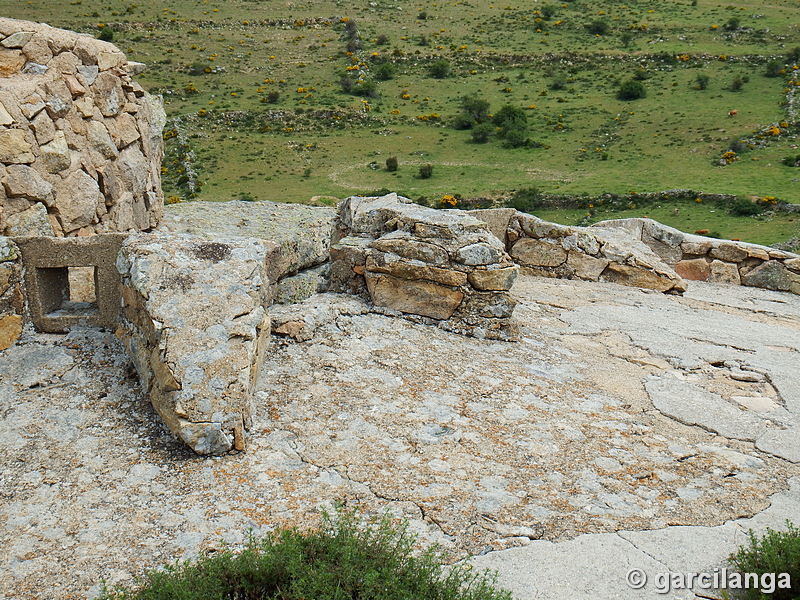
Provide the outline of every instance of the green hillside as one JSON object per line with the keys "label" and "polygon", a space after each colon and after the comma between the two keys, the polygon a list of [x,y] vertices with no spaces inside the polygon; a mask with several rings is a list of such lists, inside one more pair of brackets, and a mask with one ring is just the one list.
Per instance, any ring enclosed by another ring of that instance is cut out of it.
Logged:
{"label": "green hillside", "polygon": [[[546,193],[574,195],[622,194],[683,188],[800,203],[800,168],[783,164],[799,154],[793,102],[798,87],[800,3],[793,0],[750,1],[734,5],[705,0],[517,2],[413,2],[382,0],[281,2],[250,0],[20,1],[0,0],[0,14],[97,34],[104,30],[131,59],[150,65],[138,80],[151,91],[163,95],[171,122],[166,133],[169,155],[164,167],[165,192],[173,201],[191,197],[195,179],[200,186],[196,196],[208,200],[246,199],[302,202],[388,189],[435,204],[446,194],[464,199],[507,197],[511,190],[534,187]],[[774,243],[798,234],[798,217],[781,213],[765,217],[732,217],[722,208],[688,204],[647,208],[648,214],[685,229],[709,228],[725,236]],[[465,119],[464,96],[488,101],[488,113]],[[513,126],[493,121],[507,103],[517,109]],[[631,80],[637,95],[639,99],[620,99],[620,87]],[[546,215],[577,223],[585,212]],[[386,170],[386,158],[397,158],[397,171]],[[419,176],[422,165],[433,165],[430,178]],[[600,210],[590,218],[597,220],[615,215]]]}

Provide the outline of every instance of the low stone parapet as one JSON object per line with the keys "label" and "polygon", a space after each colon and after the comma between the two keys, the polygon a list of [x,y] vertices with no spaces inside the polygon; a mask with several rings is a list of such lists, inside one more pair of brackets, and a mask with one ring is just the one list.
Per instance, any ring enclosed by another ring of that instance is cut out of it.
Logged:
{"label": "low stone parapet", "polygon": [[126,346],[155,409],[175,435],[199,454],[220,454],[245,448],[246,433],[251,421],[253,388],[270,330],[269,318],[263,306],[267,267],[265,246],[258,241],[241,238],[219,238],[212,241],[198,236],[171,234],[131,235],[123,244],[116,264],[122,278],[123,320],[118,333]]}
{"label": "low stone parapet", "polygon": [[677,273],[646,245],[623,232],[601,230],[583,227],[573,227],[547,222],[532,215],[516,211],[509,215],[487,210],[489,219],[496,222],[494,226],[500,232],[502,220],[508,219],[505,237],[509,253],[513,259],[531,274],[549,277],[611,282],[636,287],[648,288],[670,293],[682,293],[686,288],[685,283]]}
{"label": "low stone parapet", "polygon": [[405,315],[428,319],[444,328],[481,337],[503,338],[513,334],[510,319],[515,303],[509,292],[517,276],[518,268],[505,251],[504,244],[490,232],[486,223],[460,210],[437,210],[423,207],[393,193],[381,197],[350,197],[339,206],[337,226],[340,238],[332,248],[330,291],[366,293],[374,305]]}
{"label": "low stone parapet", "polygon": [[592,228],[617,229],[624,230],[632,237],[643,242],[685,279],[742,285],[800,294],[800,255],[760,245],[730,240],[724,240],[685,233],[650,219],[634,218],[598,222]]}

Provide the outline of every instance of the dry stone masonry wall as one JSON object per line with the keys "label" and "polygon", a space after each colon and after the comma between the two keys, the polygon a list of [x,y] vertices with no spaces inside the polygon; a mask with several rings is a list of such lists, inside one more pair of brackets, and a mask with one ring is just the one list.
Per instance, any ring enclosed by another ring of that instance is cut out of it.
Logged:
{"label": "dry stone masonry wall", "polygon": [[0,207],[0,235],[72,236],[111,231],[139,231],[154,228],[162,214],[163,198],[160,183],[160,167],[163,153],[162,130],[166,118],[160,100],[148,94],[132,78],[144,65],[132,63],[113,45],[87,36],[37,23],[0,18]]}
{"label": "dry stone masonry wall", "polygon": [[441,211],[422,207],[393,193],[379,198],[350,197],[340,205],[338,217],[339,240],[332,250],[331,291],[353,292],[366,291],[375,306],[433,320],[444,328],[481,337],[503,338],[512,335],[510,319],[515,303],[509,292],[517,276],[518,268],[505,251],[503,243],[490,232],[486,223],[462,211]]}
{"label": "dry stone masonry wall", "polygon": [[741,285],[800,294],[800,255],[764,246],[736,241],[723,240],[685,233],[650,219],[637,218],[606,221],[595,224],[596,228],[619,228],[635,239],[640,240],[655,252],[684,279]]}

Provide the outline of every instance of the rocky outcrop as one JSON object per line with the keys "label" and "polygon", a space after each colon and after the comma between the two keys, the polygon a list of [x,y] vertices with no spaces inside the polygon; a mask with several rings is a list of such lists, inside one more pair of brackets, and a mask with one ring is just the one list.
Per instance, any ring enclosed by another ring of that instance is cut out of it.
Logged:
{"label": "rocky outcrop", "polygon": [[331,251],[332,257],[330,291],[367,293],[374,306],[436,322],[440,327],[480,337],[503,338],[511,335],[510,319],[515,303],[509,292],[519,270],[505,251],[504,244],[492,234],[484,222],[460,210],[436,210],[420,206],[393,193],[379,198],[350,197],[339,206],[337,240]]}
{"label": "rocky outcrop", "polygon": [[146,93],[130,76],[142,65],[130,62],[114,45],[87,36],[31,22],[0,18],[0,198],[0,234],[70,236],[112,231],[137,231],[153,229],[160,218],[163,202],[160,180],[160,169],[163,152],[162,129],[166,118],[160,100]]}
{"label": "rocky outcrop", "polygon": [[5,350],[14,344],[22,331],[23,321],[23,309],[22,266],[21,256],[16,245],[8,237],[0,237],[0,351]]}
{"label": "rocky outcrop", "polygon": [[[528,273],[541,276],[611,282],[636,287],[648,288],[670,293],[682,293],[686,288],[685,283],[678,274],[645,244],[622,231],[565,226],[544,221],[532,215],[515,211],[508,218],[505,236],[509,253],[514,260],[525,268]],[[497,221],[499,217],[498,211],[488,211],[491,219]],[[499,221],[494,228],[502,227]]]}
{"label": "rocky outcrop", "polygon": [[800,255],[760,245],[731,240],[724,240],[685,233],[650,219],[633,218],[598,222],[592,228],[619,229],[648,246],[685,279],[742,285],[780,291],[788,291],[800,295]]}
{"label": "rocky outcrop", "polygon": [[125,344],[154,407],[175,435],[199,454],[218,454],[244,449],[246,431],[250,425],[252,392],[270,330],[269,319],[264,308],[267,251],[259,241],[240,238],[221,238],[211,241],[198,236],[171,234],[131,235],[124,243],[117,262],[123,283],[123,322],[117,334]]}

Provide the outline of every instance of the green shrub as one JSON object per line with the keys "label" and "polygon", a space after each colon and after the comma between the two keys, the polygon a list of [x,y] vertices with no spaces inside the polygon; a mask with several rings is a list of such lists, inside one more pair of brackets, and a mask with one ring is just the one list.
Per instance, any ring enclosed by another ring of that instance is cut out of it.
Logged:
{"label": "green shrub", "polygon": [[740,77],[735,77],[732,81],[728,90],[736,92],[741,91],[743,87],[746,82],[744,78]]}
{"label": "green shrub", "polygon": [[800,63],[800,45],[790,50],[787,54],[787,61],[793,65]]}
{"label": "green shrub", "polygon": [[646,87],[639,81],[631,79],[622,83],[617,92],[617,98],[621,100],[628,101],[645,98],[646,96]]}
{"label": "green shrub", "polygon": [[540,11],[541,15],[544,20],[550,20],[556,14],[557,10],[556,6],[551,4],[546,4],[541,6]]}
{"label": "green shrub", "polygon": [[104,41],[109,42],[113,41],[114,33],[112,28],[106,25],[102,28],[98,34],[97,39]]}
{"label": "green shrub", "polygon": [[445,59],[439,59],[432,63],[429,68],[429,73],[431,77],[438,79],[442,79],[446,78],[450,75],[451,71],[451,67],[449,62]]}
{"label": "green shrub", "polygon": [[152,572],[138,591],[105,590],[101,598],[120,600],[299,600],[303,599],[328,600],[512,600],[509,593],[496,589],[494,578],[461,565],[452,566],[445,575],[440,556],[434,549],[414,557],[415,538],[407,533],[407,524],[394,528],[387,517],[366,525],[352,512],[340,511],[334,519],[325,514],[322,529],[305,534],[295,529],[285,530],[258,541],[251,538],[244,551],[238,554],[226,551],[181,564],[161,572]]}
{"label": "green shrub", "polygon": [[[759,577],[759,582],[763,582],[762,574],[774,574],[775,591],[763,595],[759,589],[743,590],[743,597],[747,600],[797,600],[800,596],[800,530],[787,520],[787,531],[781,532],[768,528],[763,537],[759,538],[750,530],[749,537],[749,546],[741,546],[728,560],[740,573],[756,573]],[[781,588],[778,574],[787,573],[792,583],[792,589]]]}
{"label": "green shrub", "polygon": [[525,188],[515,192],[511,198],[506,202],[506,206],[523,212],[530,213],[538,209],[544,208],[543,196],[540,190],[536,188]]}
{"label": "green shrub", "polygon": [[737,31],[740,27],[740,19],[737,17],[733,17],[727,21],[725,25],[725,29],[729,31]]}
{"label": "green shrub", "polygon": [[475,119],[465,114],[460,114],[453,118],[452,125],[454,129],[459,130],[465,130],[472,129],[476,123]]}
{"label": "green shrub", "polygon": [[513,128],[504,132],[504,145],[509,148],[518,148],[528,146],[530,142],[526,132],[520,129]]}
{"label": "green shrub", "polygon": [[488,118],[490,107],[490,102],[473,95],[471,96],[464,96],[460,98],[460,103],[462,111],[464,114],[472,118],[475,122],[479,123],[484,121]]}
{"label": "green shrub", "polygon": [[471,136],[473,142],[481,144],[488,142],[491,136],[494,131],[494,127],[488,123],[483,123],[476,126],[472,129]]}
{"label": "green shrub", "polygon": [[419,166],[419,177],[422,179],[428,179],[432,177],[433,171],[433,165],[429,164]]}
{"label": "green shrub", "polygon": [[771,60],[767,62],[764,75],[772,78],[779,77],[782,73],[784,66],[780,61],[776,60]]}
{"label": "green shrub", "polygon": [[393,64],[388,62],[383,62],[378,65],[373,69],[374,77],[379,81],[387,81],[393,79],[395,75],[395,68]]}
{"label": "green shrub", "polygon": [[784,157],[781,161],[782,164],[789,167],[800,167],[800,154],[795,156],[790,156]]}
{"label": "green shrub", "polygon": [[763,212],[764,208],[746,198],[736,198],[731,205],[729,209],[730,214],[737,216],[753,216]]}
{"label": "green shrub", "polygon": [[528,119],[526,112],[522,108],[507,104],[500,108],[494,116],[493,119],[494,124],[503,129],[523,129],[527,127]]}
{"label": "green shrub", "polygon": [[398,169],[398,159],[395,157],[390,157],[386,159],[385,165],[388,172],[396,172]]}
{"label": "green shrub", "polygon": [[605,35],[609,32],[610,28],[608,23],[604,20],[596,20],[584,25],[588,32],[594,35]]}
{"label": "green shrub", "polygon": [[697,84],[697,89],[702,90],[707,89],[708,84],[710,80],[710,76],[703,73],[701,73],[696,76],[695,80]]}

